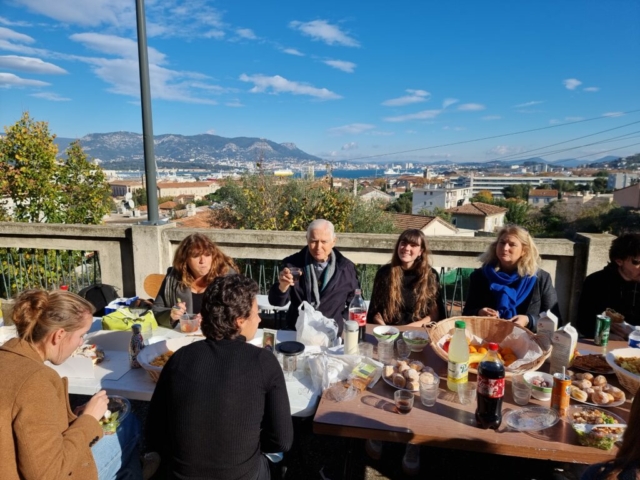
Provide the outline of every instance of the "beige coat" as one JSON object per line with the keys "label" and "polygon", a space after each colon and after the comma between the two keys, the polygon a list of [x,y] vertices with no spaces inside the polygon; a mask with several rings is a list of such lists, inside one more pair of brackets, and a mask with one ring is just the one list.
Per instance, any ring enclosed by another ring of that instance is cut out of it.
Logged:
{"label": "beige coat", "polygon": [[29,343],[14,338],[0,347],[0,366],[1,370],[0,393],[0,480],[52,480],[67,479],[94,480],[98,478],[97,471],[90,447],[103,436],[102,429],[97,421],[89,415],[77,417],[72,413],[69,403],[67,378],[61,379],[55,371],[44,364],[37,351]]}

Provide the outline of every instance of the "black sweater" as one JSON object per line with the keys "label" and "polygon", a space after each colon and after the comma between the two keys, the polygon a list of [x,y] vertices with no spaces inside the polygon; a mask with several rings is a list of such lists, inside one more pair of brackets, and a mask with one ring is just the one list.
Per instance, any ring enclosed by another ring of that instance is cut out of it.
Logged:
{"label": "black sweater", "polygon": [[151,449],[160,453],[168,468],[168,479],[184,479],[253,480],[259,469],[261,452],[268,453],[289,451],[293,441],[293,429],[288,396],[282,371],[273,353],[245,342],[241,336],[234,340],[198,341],[178,350],[164,367],[151,401],[146,427],[146,440]]}

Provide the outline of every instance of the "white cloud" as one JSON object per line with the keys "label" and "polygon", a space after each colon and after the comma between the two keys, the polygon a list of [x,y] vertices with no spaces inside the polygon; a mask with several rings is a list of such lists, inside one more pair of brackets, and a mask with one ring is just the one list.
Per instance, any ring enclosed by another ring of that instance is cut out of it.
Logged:
{"label": "white cloud", "polygon": [[70,101],[71,99],[52,92],[38,92],[40,93],[35,93],[30,95],[30,96],[38,98],[40,98],[51,101],[59,102]]}
{"label": "white cloud", "polygon": [[454,104],[459,102],[459,100],[454,98],[445,98],[443,101],[442,105],[442,109],[445,109]]}
{"label": "white cloud", "polygon": [[598,87],[587,87],[583,89],[583,91],[588,92],[597,92],[601,89]]}
{"label": "white cloud", "polygon": [[341,148],[341,150],[347,150],[356,149],[358,148],[358,144],[355,142],[349,142],[351,143],[344,144]]}
{"label": "white cloud", "polygon": [[325,20],[316,20],[308,22],[293,21],[289,23],[289,27],[300,32],[316,41],[322,41],[329,45],[339,45],[351,47],[360,47],[359,42],[341,30],[338,26],[330,24]]}
{"label": "white cloud", "polygon": [[411,104],[424,102],[430,99],[431,95],[430,93],[424,90],[406,89],[408,90],[404,90],[409,94],[404,96],[384,101],[381,105],[388,106],[402,106]]}
{"label": "white cloud", "polygon": [[466,104],[462,104],[457,107],[458,112],[459,111],[478,111],[483,110],[486,108],[484,105],[475,103],[468,103]]}
{"label": "white cloud", "polygon": [[499,115],[489,115],[481,118],[481,119],[485,121],[489,121],[500,120],[502,117]]}
{"label": "white cloud", "polygon": [[28,27],[32,25],[28,22],[22,21],[13,21],[1,16],[0,17],[0,24],[2,25],[11,26]]}
{"label": "white cloud", "polygon": [[567,79],[563,80],[563,85],[569,90],[574,90],[583,83],[579,80],[574,78],[569,78],[571,79]]}
{"label": "white cloud", "polygon": [[602,116],[605,117],[619,117],[624,115],[624,112],[619,112],[619,111],[617,112],[608,112],[603,114]]}
{"label": "white cloud", "polygon": [[35,42],[33,38],[27,35],[19,33],[13,30],[4,27],[0,27],[0,39],[15,42],[31,44]]}
{"label": "white cloud", "polygon": [[25,87],[38,87],[49,86],[49,83],[37,80],[25,79],[13,74],[9,73],[4,73],[0,72],[0,88]]}
{"label": "white cloud", "polygon": [[211,135],[215,135],[216,134],[216,130],[214,129],[210,129],[206,131],[205,134]]}
{"label": "white cloud", "polygon": [[36,58],[11,55],[7,55],[5,56],[0,56],[0,68],[6,68],[34,74],[66,74],[68,72],[62,68],[50,63],[42,61],[41,59]]}
{"label": "white cloud", "polygon": [[253,83],[255,85],[249,92],[256,93],[262,93],[271,90],[273,94],[288,93],[295,95],[307,95],[324,100],[341,99],[341,96],[325,88],[317,88],[310,85],[288,80],[282,76],[276,75],[271,77],[259,74],[257,75],[247,75],[243,73],[239,78],[243,82]]}
{"label": "white cloud", "polygon": [[353,73],[357,65],[351,62],[339,60],[327,60],[322,62],[332,67],[345,72],[349,73]]}
{"label": "white cloud", "polygon": [[524,150],[522,147],[512,147],[504,145],[498,145],[485,152],[488,155],[499,155],[516,154]]}
{"label": "white cloud", "polygon": [[[86,48],[110,55],[127,58],[128,59],[138,60],[138,45],[136,40],[110,35],[95,33],[82,33],[78,34],[72,34],[69,38],[74,41],[83,44]],[[166,56],[154,48],[148,46],[148,58],[150,63],[161,64],[165,62]]]}
{"label": "white cloud", "polygon": [[37,0],[15,0],[15,3],[25,6],[34,13],[38,13],[65,23],[85,26],[118,25],[127,22],[135,22],[135,3],[125,0],[92,0],[88,2],[84,0],[67,0],[60,2],[56,2]]}
{"label": "white cloud", "polygon": [[254,40],[258,38],[252,30],[247,28],[239,28],[237,29],[236,30],[236,34],[240,37],[245,39]]}
{"label": "white cloud", "polygon": [[520,104],[516,105],[512,108],[524,108],[540,104],[545,103],[545,101],[530,101]]}
{"label": "white cloud", "polygon": [[235,101],[226,102],[225,104],[227,107],[238,108],[244,107],[244,104],[237,100],[233,100]]}
{"label": "white cloud", "polygon": [[351,124],[338,127],[335,127],[328,129],[328,133],[336,135],[351,134],[358,134],[374,129],[376,125],[357,123],[353,123],[355,124]]}
{"label": "white cloud", "polygon": [[561,121],[557,119],[550,119],[549,122],[550,125],[556,125],[561,123]]}
{"label": "white cloud", "polygon": [[282,50],[285,53],[296,56],[305,56],[305,54],[296,49],[292,48],[286,48]]}
{"label": "white cloud", "polygon": [[542,110],[530,109],[517,109],[519,110],[515,110],[519,113],[528,114],[533,114],[540,113],[544,112]]}
{"label": "white cloud", "polygon": [[584,117],[576,116],[569,116],[564,118],[564,120],[568,122],[575,122],[579,121],[584,120]]}
{"label": "white cloud", "polygon": [[413,120],[421,120],[434,118],[438,116],[443,110],[425,110],[416,113],[410,114],[384,118],[385,121],[390,122],[403,122]]}

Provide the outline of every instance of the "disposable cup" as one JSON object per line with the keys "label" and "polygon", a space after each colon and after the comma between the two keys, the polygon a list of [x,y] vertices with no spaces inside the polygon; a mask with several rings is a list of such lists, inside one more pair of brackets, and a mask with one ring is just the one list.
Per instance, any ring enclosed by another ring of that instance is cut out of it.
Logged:
{"label": "disposable cup", "polygon": [[359,354],[367,358],[373,358],[373,346],[371,343],[365,342],[361,342],[358,344]]}
{"label": "disposable cup", "polygon": [[435,405],[437,400],[439,389],[439,377],[435,375],[435,380],[432,378],[427,378],[426,376],[422,375],[419,380],[420,395],[421,401],[424,406],[431,407]]}
{"label": "disposable cup", "polygon": [[390,364],[393,358],[394,354],[394,342],[378,342],[377,347],[378,361],[386,365]]}
{"label": "disposable cup", "polygon": [[396,410],[399,414],[408,414],[411,410],[413,406],[414,398],[414,393],[409,391],[403,390],[397,390],[394,394],[394,398]]}
{"label": "disposable cup", "polygon": [[513,401],[518,405],[526,405],[529,403],[531,396],[531,386],[524,381],[521,377],[515,377],[512,381],[512,389]]}
{"label": "disposable cup", "polygon": [[458,398],[460,403],[464,405],[470,404],[475,400],[476,396],[477,386],[475,382],[468,382],[466,383],[462,383],[458,385]]}

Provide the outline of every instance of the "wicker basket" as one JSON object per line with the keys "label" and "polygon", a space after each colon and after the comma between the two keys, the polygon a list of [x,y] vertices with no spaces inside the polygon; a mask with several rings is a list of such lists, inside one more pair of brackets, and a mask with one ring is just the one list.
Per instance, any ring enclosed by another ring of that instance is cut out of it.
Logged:
{"label": "wicker basket", "polygon": [[614,371],[618,380],[622,386],[634,396],[636,395],[640,388],[640,375],[636,375],[619,366],[616,362],[616,358],[621,357],[640,357],[640,349],[628,347],[628,348],[615,349],[607,353],[606,357],[605,357],[608,363]]}
{"label": "wicker basket", "polygon": [[140,352],[137,357],[138,361],[142,367],[149,375],[154,382],[158,381],[162,368],[150,364],[154,359],[161,355],[170,351],[174,352],[180,348],[196,341],[203,340],[205,337],[193,336],[184,336],[181,337],[169,339],[149,345]]}
{"label": "wicker basket", "polygon": [[[466,324],[466,330],[472,334],[477,336],[488,342],[492,342],[501,343],[515,329],[520,329],[526,332],[542,349],[543,355],[533,362],[523,365],[516,371],[506,370],[506,376],[508,377],[528,371],[538,370],[549,356],[552,350],[549,347],[545,352],[545,347],[532,332],[514,323],[490,317],[452,317],[435,324],[429,331],[430,336],[432,341],[431,345],[437,355],[445,361],[448,361],[448,353],[443,350],[438,344],[439,340],[444,336],[448,334],[452,334],[455,327],[455,320],[463,320]],[[468,368],[470,372],[477,373],[476,368]]]}

